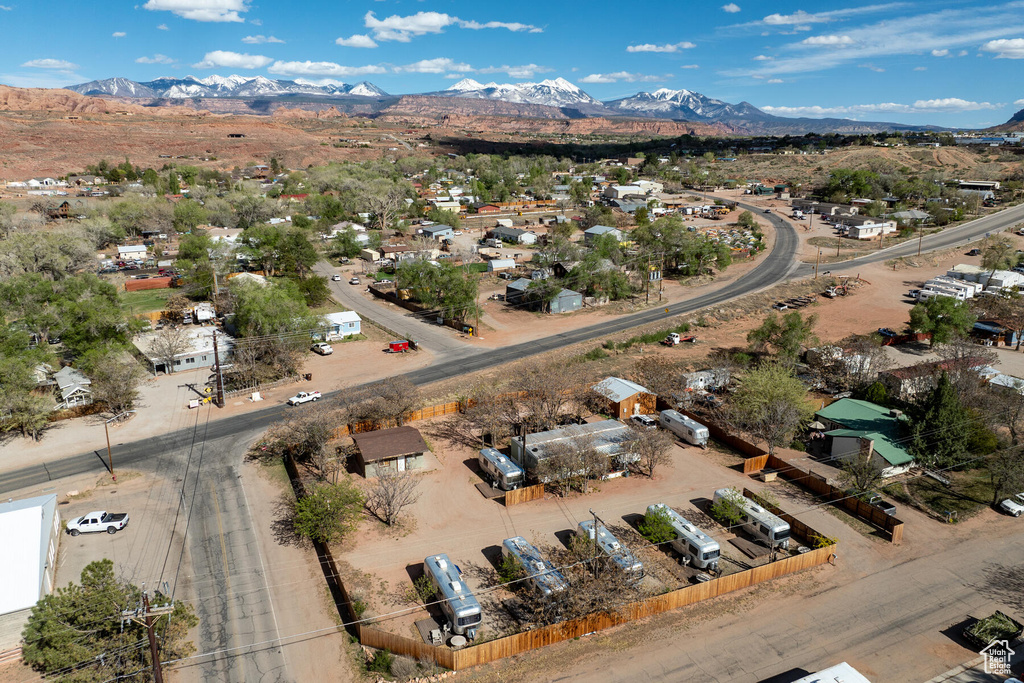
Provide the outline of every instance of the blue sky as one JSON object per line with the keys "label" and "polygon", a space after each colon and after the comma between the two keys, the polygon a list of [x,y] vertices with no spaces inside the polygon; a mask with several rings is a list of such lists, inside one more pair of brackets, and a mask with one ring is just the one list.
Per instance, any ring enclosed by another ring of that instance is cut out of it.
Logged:
{"label": "blue sky", "polygon": [[161,76],[238,75],[353,83],[365,79],[394,94],[442,90],[465,76],[481,81],[515,82],[564,77],[604,101],[662,87],[692,90],[730,102],[746,101],[781,116],[827,116],[976,128],[1003,122],[1024,105],[1024,1],[983,3],[975,1],[841,3],[829,2],[778,3],[669,1],[640,3],[546,2],[381,1],[287,2],[260,0],[157,0],[51,3],[59,17],[23,0],[0,0],[0,83],[24,87],[58,87],[117,75],[143,82]]}

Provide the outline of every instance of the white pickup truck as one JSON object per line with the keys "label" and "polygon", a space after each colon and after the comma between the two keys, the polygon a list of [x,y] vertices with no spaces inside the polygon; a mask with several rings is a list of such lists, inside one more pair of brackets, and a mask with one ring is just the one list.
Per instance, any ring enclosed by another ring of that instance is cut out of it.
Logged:
{"label": "white pickup truck", "polygon": [[72,536],[77,536],[82,533],[105,532],[113,534],[126,527],[129,521],[128,513],[111,513],[104,511],[95,511],[69,521],[65,524],[67,532]]}
{"label": "white pickup truck", "polygon": [[287,400],[287,404],[293,406],[302,404],[308,402],[314,402],[321,398],[321,393],[318,391],[313,391],[311,392],[300,392]]}

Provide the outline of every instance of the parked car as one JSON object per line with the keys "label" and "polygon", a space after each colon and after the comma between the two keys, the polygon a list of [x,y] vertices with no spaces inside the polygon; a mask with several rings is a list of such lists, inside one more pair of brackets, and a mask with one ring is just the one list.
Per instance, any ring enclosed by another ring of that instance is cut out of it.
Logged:
{"label": "parked car", "polygon": [[1004,500],[1000,504],[1000,508],[1007,513],[1015,517],[1020,517],[1023,512],[1024,514],[1024,493],[1018,493]]}
{"label": "parked car", "polygon": [[287,404],[293,406],[302,404],[308,402],[314,402],[320,399],[322,394],[318,391],[313,391],[311,392],[300,392],[287,400]]}
{"label": "parked car", "polygon": [[633,424],[638,427],[644,429],[656,429],[658,425],[658,421],[650,416],[648,415],[633,415],[630,419]]}
{"label": "parked car", "polygon": [[380,285],[389,284],[393,284],[393,280],[385,278],[378,281],[377,284],[382,284]]}
{"label": "parked car", "polygon": [[352,277],[349,281],[350,286],[351,285],[359,285],[360,281],[358,277]]}
{"label": "parked car", "polygon": [[343,277],[339,274],[335,274],[331,277],[332,281],[341,281]]}
{"label": "parked car", "polygon": [[320,355],[330,355],[334,352],[332,346],[326,343],[321,342],[321,343],[314,344],[311,348],[312,351]]}
{"label": "parked car", "polygon": [[770,208],[766,208],[765,210],[764,208],[764,213],[767,214],[771,214],[771,210]]}
{"label": "parked car", "polygon": [[981,252],[979,248],[973,248],[965,255],[972,256],[980,255]]}
{"label": "parked car", "polygon": [[458,230],[454,231],[453,230],[453,235],[456,236],[460,236],[463,234],[462,231]]}
{"label": "parked car", "polygon": [[105,532],[109,534],[114,534],[126,527],[129,521],[128,513],[111,513],[104,511],[95,511],[69,521],[66,525],[66,531],[72,536],[78,536],[82,533]]}

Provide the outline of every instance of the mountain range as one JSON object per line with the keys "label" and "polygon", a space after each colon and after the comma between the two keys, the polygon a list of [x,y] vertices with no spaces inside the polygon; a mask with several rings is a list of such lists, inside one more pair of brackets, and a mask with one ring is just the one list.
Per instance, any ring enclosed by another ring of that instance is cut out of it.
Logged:
{"label": "mountain range", "polygon": [[[357,108],[359,114],[376,113],[394,105],[400,108],[410,100],[417,98],[420,106],[443,103],[443,114],[459,113],[460,100],[486,100],[496,104],[522,105],[525,116],[547,118],[607,117],[612,118],[650,118],[723,125],[740,134],[773,135],[840,132],[869,133],[891,130],[939,130],[939,127],[834,119],[790,118],[771,115],[746,102],[732,104],[689,90],[661,89],[603,102],[593,97],[576,85],[562,78],[530,83],[482,83],[470,78],[463,79],[444,90],[399,98],[368,82],[324,84],[303,80],[275,80],[260,76],[252,78],[235,75],[225,77],[214,75],[209,77],[159,78],[145,83],[119,78],[92,81],[67,88],[84,95],[143,100],[208,99],[232,100],[342,100]],[[463,114],[480,113],[480,107],[466,102]]]}

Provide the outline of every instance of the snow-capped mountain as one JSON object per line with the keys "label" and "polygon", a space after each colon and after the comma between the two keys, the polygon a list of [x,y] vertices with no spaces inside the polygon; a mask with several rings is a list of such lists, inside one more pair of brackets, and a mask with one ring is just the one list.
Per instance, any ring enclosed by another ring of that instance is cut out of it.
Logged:
{"label": "snow-capped mountain", "polygon": [[700,93],[684,89],[676,90],[662,88],[652,93],[642,92],[627,98],[604,102],[606,107],[623,114],[692,120],[709,121],[715,120],[760,118],[768,115],[748,103],[732,104],[705,96]]}
{"label": "snow-capped mountain", "polygon": [[577,86],[562,78],[551,80],[544,80],[538,83],[499,84],[494,82],[483,84],[467,77],[443,91],[434,94],[440,96],[498,100],[522,104],[534,104],[558,107],[571,107],[581,105],[601,106],[601,102],[592,97]]}
{"label": "snow-capped mountain", "polygon": [[107,95],[124,97],[182,99],[189,98],[243,98],[276,97],[293,95],[386,97],[387,93],[375,85],[365,82],[352,85],[342,83],[319,85],[308,81],[274,80],[261,76],[253,77],[212,75],[204,78],[189,76],[182,78],[161,77],[149,82],[141,83],[122,78],[105,79],[68,87],[73,91],[86,95]]}

